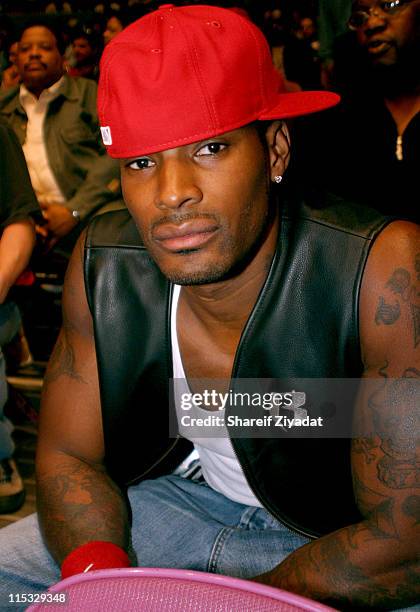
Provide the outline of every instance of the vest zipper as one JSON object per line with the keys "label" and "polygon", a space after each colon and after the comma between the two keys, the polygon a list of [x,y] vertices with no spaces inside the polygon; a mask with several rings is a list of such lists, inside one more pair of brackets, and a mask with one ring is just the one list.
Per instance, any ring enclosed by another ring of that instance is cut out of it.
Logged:
{"label": "vest zipper", "polygon": [[178,434],[176,438],[173,442],[163,454],[159,458],[155,463],[142,473],[126,483],[125,482],[126,486],[130,486],[137,483],[141,479],[142,479],[159,465],[171,452],[179,441],[181,436]]}
{"label": "vest zipper", "polygon": [[[232,379],[234,379],[239,367],[239,357],[244,340],[247,335],[251,320],[255,311],[255,306],[261,303],[269,289],[272,279],[275,262],[280,256],[278,247],[271,263],[270,269],[262,289],[252,310],[242,334],[236,352],[232,372]],[[317,537],[291,525],[282,517],[278,513],[272,506],[272,505],[262,498],[258,492],[252,487],[247,476],[246,471],[239,458],[232,438],[228,429],[229,438],[236,458],[243,471],[246,480],[251,490],[255,496],[261,503],[263,507],[270,512],[270,514],[280,522],[288,529],[292,532],[313,540]],[[282,223],[279,226],[279,238],[282,234]]]}

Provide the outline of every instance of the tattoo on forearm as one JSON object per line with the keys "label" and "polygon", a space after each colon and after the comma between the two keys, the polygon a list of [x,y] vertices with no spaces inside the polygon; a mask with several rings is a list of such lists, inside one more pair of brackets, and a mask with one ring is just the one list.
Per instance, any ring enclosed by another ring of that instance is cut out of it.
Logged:
{"label": "tattoo on forearm", "polygon": [[411,304],[411,310],[414,328],[414,347],[416,348],[420,341],[420,307],[413,304]]}
{"label": "tattoo on forearm", "polygon": [[382,296],[379,299],[379,303],[377,309],[375,317],[375,321],[376,325],[380,325],[382,323],[386,325],[392,325],[399,319],[401,312],[400,306],[397,300],[394,305],[387,304]]}
{"label": "tattoo on forearm", "polygon": [[404,513],[407,517],[414,518],[415,522],[415,526],[420,524],[420,496],[412,495],[407,497],[404,501],[402,505],[402,509]]}
{"label": "tattoo on forearm", "polygon": [[371,511],[369,519],[369,529],[367,529],[368,534],[373,540],[384,539],[398,539],[398,531],[394,521],[394,500],[390,498],[385,500],[380,504],[379,504]]}
{"label": "tattoo on forearm", "polygon": [[82,383],[87,384],[86,380],[75,370],[75,360],[73,348],[66,338],[66,331],[64,330],[59,337],[52,353],[44,379],[44,386],[56,380],[61,376],[67,376]]}
{"label": "tattoo on forearm", "polygon": [[121,493],[117,486],[113,483],[105,473],[94,470],[86,464],[81,463],[79,467],[58,466],[57,473],[52,476],[40,478],[38,482],[38,506],[44,530],[52,547],[55,551],[57,557],[61,557],[80,544],[90,539],[111,541],[119,545],[125,546],[128,540],[128,525],[126,505]]}
{"label": "tattoo on forearm", "polygon": [[370,488],[355,475],[353,484],[355,496],[358,504],[363,514],[369,521],[369,529],[374,539],[386,539],[398,537],[398,532],[394,520],[394,500]]}

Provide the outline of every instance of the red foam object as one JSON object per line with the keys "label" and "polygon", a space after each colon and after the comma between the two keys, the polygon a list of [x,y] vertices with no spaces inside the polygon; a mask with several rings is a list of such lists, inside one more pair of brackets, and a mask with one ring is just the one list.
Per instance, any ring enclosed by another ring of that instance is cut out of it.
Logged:
{"label": "red foam object", "polygon": [[126,552],[120,547],[110,542],[102,541],[91,541],[74,549],[65,559],[62,564],[61,569],[62,579],[78,574],[94,570],[116,568],[126,568],[130,566],[130,561]]}

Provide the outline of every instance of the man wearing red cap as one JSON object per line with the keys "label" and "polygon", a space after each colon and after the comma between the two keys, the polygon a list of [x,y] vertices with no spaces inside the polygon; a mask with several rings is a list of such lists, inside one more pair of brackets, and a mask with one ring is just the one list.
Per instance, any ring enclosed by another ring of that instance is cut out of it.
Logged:
{"label": "man wearing red cap", "polygon": [[[416,525],[418,473],[418,380],[420,373],[419,229],[408,222],[392,222],[370,211],[332,200],[324,210],[314,211],[297,200],[286,202],[278,186],[287,167],[290,151],[286,118],[321,110],[339,101],[328,92],[283,93],[265,39],[250,21],[231,11],[213,7],[166,5],[128,27],[106,48],[101,65],[98,103],[104,143],[110,155],[120,160],[123,191],[128,210],[104,215],[93,221],[72,256],[64,293],[64,324],[45,379],[37,464],[40,531],[33,516],[0,534],[7,561],[2,562],[2,593],[39,590],[62,577],[96,569],[131,565],[193,569],[253,579],[349,610],[357,607],[396,609],[416,604]],[[176,467],[193,442],[203,475],[193,480]],[[335,421],[334,414],[347,425],[354,420],[358,435],[346,428],[329,437],[321,432],[324,420]],[[357,402],[349,402],[345,379],[361,379],[374,387],[362,386]],[[321,408],[306,400],[317,383],[324,385]],[[271,392],[279,381],[293,381],[286,393]],[[325,398],[338,381],[339,396],[334,405]],[[301,435],[305,425],[321,430],[313,435]],[[239,405],[236,398],[252,397],[252,405]]]}

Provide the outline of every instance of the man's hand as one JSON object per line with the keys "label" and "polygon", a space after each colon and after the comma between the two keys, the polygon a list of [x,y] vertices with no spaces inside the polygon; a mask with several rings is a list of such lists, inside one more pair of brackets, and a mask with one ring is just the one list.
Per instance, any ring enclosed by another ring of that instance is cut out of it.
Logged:
{"label": "man's hand", "polygon": [[60,204],[41,204],[42,212],[44,218],[46,222],[41,226],[37,226],[37,233],[47,240],[49,248],[51,248],[57,243],[59,239],[67,235],[77,225],[78,221],[67,208]]}

